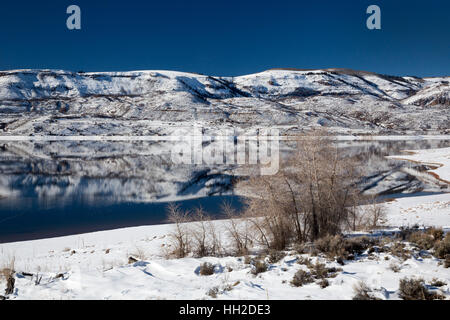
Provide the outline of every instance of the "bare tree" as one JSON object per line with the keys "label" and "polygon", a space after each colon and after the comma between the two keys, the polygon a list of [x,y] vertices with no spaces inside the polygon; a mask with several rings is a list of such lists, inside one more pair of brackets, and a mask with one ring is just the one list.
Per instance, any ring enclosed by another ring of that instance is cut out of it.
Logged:
{"label": "bare tree", "polygon": [[278,173],[272,176],[256,176],[243,183],[242,187],[247,188],[253,196],[247,201],[247,209],[245,214],[251,223],[262,244],[273,249],[282,249],[292,241],[300,242],[313,241],[321,237],[340,233],[345,226],[356,205],[360,202],[360,195],[355,183],[359,180],[358,165],[355,159],[343,155],[326,131],[314,131],[297,140],[297,152],[283,163]]}
{"label": "bare tree", "polygon": [[227,230],[233,242],[235,250],[234,254],[239,255],[247,255],[249,252],[249,247],[252,243],[249,232],[249,221],[239,213],[232,207],[230,203],[224,202],[222,205],[222,211],[227,218],[226,230]]}
{"label": "bare tree", "polygon": [[209,215],[200,207],[196,208],[192,211],[182,211],[179,206],[174,204],[170,204],[167,209],[168,213],[168,219],[173,225],[173,231],[168,235],[171,240],[171,245],[175,248],[168,254],[177,258],[182,258],[192,253],[198,257],[221,255],[223,250],[222,248],[220,236],[216,229],[214,224],[211,220]]}
{"label": "bare tree", "polygon": [[195,209],[190,220],[194,221],[189,225],[188,231],[192,237],[192,249],[195,255],[199,257],[220,255],[222,248],[220,238],[212,221],[211,220],[209,215],[200,207]]}
{"label": "bare tree", "polygon": [[188,212],[182,211],[178,205],[170,203],[167,208],[168,214],[168,219],[174,226],[174,231],[169,234],[175,249],[174,248],[173,254],[178,258],[182,258],[186,256],[190,251],[190,241],[191,243],[190,235],[187,224],[188,220]]}
{"label": "bare tree", "polygon": [[386,215],[386,208],[381,204],[377,202],[376,197],[377,196],[370,196],[368,201],[369,203],[365,209],[367,218],[366,219],[366,226],[369,228],[373,229],[378,227]]}

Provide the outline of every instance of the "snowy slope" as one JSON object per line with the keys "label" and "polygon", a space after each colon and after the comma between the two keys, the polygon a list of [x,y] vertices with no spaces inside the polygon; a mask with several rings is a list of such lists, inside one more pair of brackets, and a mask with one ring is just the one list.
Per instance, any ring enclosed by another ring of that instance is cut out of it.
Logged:
{"label": "snowy slope", "polygon": [[446,133],[450,126],[449,77],[435,78],[394,77],[372,73],[342,69],[320,70],[272,70],[250,75],[235,77],[218,77],[171,71],[153,71],[82,73],[48,70],[17,70],[0,72],[0,129],[2,134],[53,134],[60,135],[83,134],[149,134],[148,127],[158,131],[169,123],[179,122],[188,123],[196,122],[206,127],[225,126],[282,126],[290,132],[313,126],[327,126],[338,130],[349,129],[388,133],[411,131],[421,132],[426,131]]}

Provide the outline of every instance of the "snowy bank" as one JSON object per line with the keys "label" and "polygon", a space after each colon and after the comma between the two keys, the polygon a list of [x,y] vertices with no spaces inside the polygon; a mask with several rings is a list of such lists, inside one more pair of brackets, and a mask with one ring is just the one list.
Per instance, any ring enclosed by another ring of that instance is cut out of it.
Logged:
{"label": "snowy bank", "polygon": [[[398,299],[399,279],[420,275],[428,284],[438,279],[448,283],[439,289],[439,293],[449,296],[450,269],[443,266],[438,259],[431,257],[412,256],[404,260],[385,252],[365,253],[355,260],[347,261],[343,266],[320,257],[312,257],[312,263],[319,262],[326,264],[327,268],[343,268],[332,278],[328,279],[328,286],[323,289],[317,281],[296,288],[290,282],[298,270],[308,270],[305,265],[298,264],[299,259],[309,257],[290,251],[280,261],[268,264],[267,272],[254,275],[252,266],[242,257],[218,257],[167,259],[165,255],[171,243],[168,235],[173,229],[173,225],[157,225],[121,229],[48,239],[4,244],[0,244],[0,260],[3,265],[14,259],[17,275],[15,292],[9,299],[221,299],[351,299],[354,295],[354,286],[362,281],[370,287],[374,296],[381,299]],[[386,204],[387,210],[386,224],[398,226],[416,223],[425,225],[450,226],[449,214],[450,194],[399,198]],[[200,275],[199,267],[204,261],[214,265],[214,274],[207,276]],[[212,222],[224,238],[228,235],[224,227],[228,220],[220,220]],[[135,257],[137,261],[130,263],[129,256]],[[5,286],[0,279],[0,289]]]}
{"label": "snowy bank", "polygon": [[438,149],[416,150],[405,150],[406,155],[402,155],[388,156],[387,158],[411,161],[421,163],[429,166],[433,168],[429,172],[433,174],[437,178],[444,182],[450,184],[450,148],[440,148]]}

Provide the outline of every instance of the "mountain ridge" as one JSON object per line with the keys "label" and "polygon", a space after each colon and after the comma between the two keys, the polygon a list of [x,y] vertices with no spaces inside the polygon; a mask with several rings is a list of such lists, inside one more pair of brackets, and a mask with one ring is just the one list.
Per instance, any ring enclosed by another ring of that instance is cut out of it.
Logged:
{"label": "mountain ridge", "polygon": [[[431,77],[426,78],[390,76],[371,72],[339,68],[315,69],[308,70],[277,68],[253,74],[234,77],[221,77],[176,71],[150,70],[119,72],[76,72],[46,69],[29,69],[0,71],[0,128],[0,133],[29,135],[43,132],[35,127],[49,127],[62,134],[55,124],[62,118],[70,116],[87,123],[92,120],[111,119],[118,121],[145,120],[152,122],[189,123],[200,123],[206,127],[229,126],[274,126],[296,131],[318,126],[324,126],[336,131],[349,130],[388,134],[404,133],[408,131],[449,133],[450,125],[450,77]],[[72,131],[84,134],[82,130],[72,122]],[[132,128],[133,133],[142,134],[144,128]],[[97,133],[113,133],[106,128]],[[18,122],[26,123],[17,127]]]}

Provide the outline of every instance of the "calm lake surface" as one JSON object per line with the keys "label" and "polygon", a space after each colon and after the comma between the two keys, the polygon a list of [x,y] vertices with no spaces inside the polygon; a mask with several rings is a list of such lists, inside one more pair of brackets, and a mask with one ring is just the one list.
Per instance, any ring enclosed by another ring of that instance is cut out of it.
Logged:
{"label": "calm lake surface", "polygon": [[[82,199],[73,199],[60,204],[59,199],[42,199],[26,197],[18,199],[6,199],[0,200],[0,243],[28,240],[53,237],[135,226],[161,224],[167,222],[166,211],[169,202],[153,203],[140,203],[126,202],[114,203],[102,202],[100,198],[95,201],[86,201]],[[176,202],[184,210],[190,210],[201,207],[215,217],[221,218],[220,205],[225,201],[238,210],[242,205],[241,200],[238,196],[214,196]]]}
{"label": "calm lake surface", "polygon": [[[44,144],[34,142],[0,143],[0,243],[19,241],[76,234],[134,226],[167,223],[166,208],[173,196],[187,197],[196,199],[176,202],[184,209],[189,210],[200,206],[216,218],[220,218],[220,206],[225,200],[238,210],[242,207],[242,199],[234,195],[231,188],[232,175],[227,166],[172,166],[165,153],[156,152],[150,153],[141,151],[165,149],[153,144],[146,149],[143,143],[68,143],[61,142]],[[402,162],[383,159],[387,155],[399,154],[401,150],[406,150],[450,147],[450,140],[420,140],[418,141],[358,141],[338,142],[341,149],[350,154],[357,154],[365,160],[368,175],[382,171],[397,170],[406,164]],[[293,150],[286,146],[282,146],[282,154],[289,154]]]}

